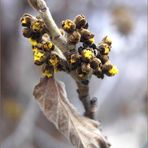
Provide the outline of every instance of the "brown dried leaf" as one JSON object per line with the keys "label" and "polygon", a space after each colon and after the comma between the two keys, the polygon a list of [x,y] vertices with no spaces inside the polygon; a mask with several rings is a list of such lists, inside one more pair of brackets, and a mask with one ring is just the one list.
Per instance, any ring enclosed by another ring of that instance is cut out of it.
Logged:
{"label": "brown dried leaf", "polygon": [[33,93],[43,112],[49,121],[53,123],[60,132],[74,145],[78,148],[108,148],[109,146],[108,142],[107,141],[101,133],[99,129],[98,130],[99,123],[95,121],[85,117],[80,116],[79,114],[67,98],[66,92],[65,91],[65,87],[63,83],[56,80],[52,78],[48,79],[47,78],[43,78],[40,82],[35,88]]}

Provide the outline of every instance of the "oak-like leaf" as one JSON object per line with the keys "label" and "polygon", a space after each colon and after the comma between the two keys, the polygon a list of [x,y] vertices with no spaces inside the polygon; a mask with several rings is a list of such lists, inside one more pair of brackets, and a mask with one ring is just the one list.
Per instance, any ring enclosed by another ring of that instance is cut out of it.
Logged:
{"label": "oak-like leaf", "polygon": [[108,148],[109,144],[105,137],[103,136],[98,127],[99,127],[99,123],[95,121],[85,117],[81,116],[70,102],[67,97],[64,84],[63,83],[58,81],[53,78],[47,79],[49,78],[42,78],[40,82],[35,88],[33,93],[38,103],[39,103],[40,107],[44,114],[50,122],[52,122],[59,131],[74,145],[78,148]]}

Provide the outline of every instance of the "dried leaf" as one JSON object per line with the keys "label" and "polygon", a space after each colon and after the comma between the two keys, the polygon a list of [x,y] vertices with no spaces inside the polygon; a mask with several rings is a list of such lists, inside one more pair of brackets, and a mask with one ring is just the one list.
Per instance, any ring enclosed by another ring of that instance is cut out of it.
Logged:
{"label": "dried leaf", "polygon": [[102,134],[98,128],[99,124],[99,123],[95,121],[85,117],[80,116],[79,114],[74,107],[69,101],[67,97],[64,84],[52,78],[48,79],[47,78],[43,78],[40,82],[35,88],[34,91],[34,95],[42,110],[45,115],[49,121],[53,123],[60,132],[74,145],[78,148],[108,148],[109,144]]}

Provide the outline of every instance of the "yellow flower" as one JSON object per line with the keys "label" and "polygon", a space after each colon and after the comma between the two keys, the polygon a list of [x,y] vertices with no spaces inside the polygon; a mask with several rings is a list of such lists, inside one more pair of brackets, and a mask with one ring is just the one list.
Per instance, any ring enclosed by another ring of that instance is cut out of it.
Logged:
{"label": "yellow flower", "polygon": [[35,46],[39,43],[37,41],[31,38],[29,38],[29,42],[30,42],[32,46]]}
{"label": "yellow flower", "polygon": [[44,23],[38,20],[39,21],[35,21],[32,25],[32,30],[37,32],[41,32],[44,28]]}
{"label": "yellow flower", "polygon": [[95,41],[94,37],[93,37],[89,39],[90,44],[93,44]]}
{"label": "yellow flower", "polygon": [[84,57],[84,58],[88,59],[92,59],[94,57],[94,53],[90,50],[84,49],[86,50],[83,50],[82,54]]}
{"label": "yellow flower", "polygon": [[34,61],[41,61],[41,58],[45,55],[39,51],[35,49],[34,52]]}
{"label": "yellow flower", "polygon": [[72,22],[70,20],[66,20],[63,27],[66,29],[70,29],[72,25]]}
{"label": "yellow flower", "polygon": [[68,19],[62,22],[62,27],[65,31],[69,32],[73,32],[75,30],[76,26],[73,21],[72,21]]}
{"label": "yellow flower", "polygon": [[54,66],[57,66],[59,62],[59,60],[57,56],[58,55],[51,55],[50,60],[49,58],[49,62]]}
{"label": "yellow flower", "polygon": [[51,73],[47,70],[46,70],[42,73],[44,77],[45,76],[49,78],[50,78],[54,75]]}
{"label": "yellow flower", "polygon": [[54,46],[52,42],[50,41],[46,41],[48,42],[43,43],[43,48],[46,50],[55,48],[54,47]]}
{"label": "yellow flower", "polygon": [[108,71],[111,76],[115,76],[114,75],[118,74],[119,70],[114,66]]}
{"label": "yellow flower", "polygon": [[105,51],[104,49],[104,54],[108,54],[110,51],[110,49],[108,45],[105,45],[104,47]]}
{"label": "yellow flower", "polygon": [[111,47],[106,43],[101,42],[99,45],[100,50],[101,48],[101,52],[104,56],[105,55],[109,54],[110,50]]}

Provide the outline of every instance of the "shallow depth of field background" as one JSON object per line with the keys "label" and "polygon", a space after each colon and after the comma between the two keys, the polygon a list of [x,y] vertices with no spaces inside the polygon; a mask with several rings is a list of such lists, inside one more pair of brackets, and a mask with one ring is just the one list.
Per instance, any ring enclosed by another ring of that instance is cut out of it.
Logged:
{"label": "shallow depth of field background", "polygon": [[[112,63],[116,64],[119,69],[119,74],[114,77],[106,77],[102,80],[93,77],[91,81],[90,88],[91,96],[94,96],[98,98],[98,110],[95,118],[101,122],[104,135],[106,135],[113,148],[144,148],[148,147],[147,142],[146,110],[148,98],[147,93],[147,46],[147,27],[147,18],[146,14],[147,2],[146,0],[136,0],[132,1],[126,0],[111,0],[107,1],[103,0],[46,0],[53,16],[59,27],[62,20],[67,18],[72,19],[78,14],[84,14],[88,20],[90,29],[95,35],[96,44],[105,36],[107,35],[111,37],[113,41],[112,50],[110,56]],[[28,5],[27,0],[1,0],[1,30],[2,38],[1,42],[2,82],[1,116],[0,127],[0,143],[3,148],[73,148],[67,141],[43,115],[35,101],[32,94],[34,86],[38,83],[41,75],[39,68],[33,64],[33,59],[31,47],[27,40],[23,37],[21,32],[20,17],[26,12],[36,15],[38,14]],[[83,107],[78,99],[76,91],[76,86],[71,77],[64,73],[59,73],[55,76],[65,83],[68,96],[71,101],[81,114],[83,114]]]}

